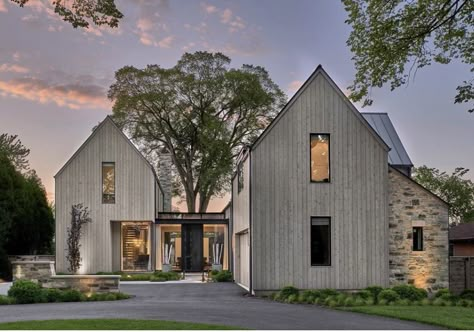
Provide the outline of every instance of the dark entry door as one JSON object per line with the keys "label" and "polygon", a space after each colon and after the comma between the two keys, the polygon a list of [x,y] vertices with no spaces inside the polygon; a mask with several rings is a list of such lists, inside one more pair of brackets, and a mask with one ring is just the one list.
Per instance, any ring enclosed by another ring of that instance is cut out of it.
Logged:
{"label": "dark entry door", "polygon": [[183,270],[189,272],[197,272],[202,271],[203,265],[203,224],[194,224],[190,225],[182,224],[182,256],[184,257],[183,262]]}

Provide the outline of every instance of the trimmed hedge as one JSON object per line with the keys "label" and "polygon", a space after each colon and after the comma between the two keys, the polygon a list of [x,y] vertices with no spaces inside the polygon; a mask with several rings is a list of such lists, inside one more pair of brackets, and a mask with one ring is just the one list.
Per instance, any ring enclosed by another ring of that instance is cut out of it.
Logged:
{"label": "trimmed hedge", "polygon": [[95,293],[88,297],[84,294],[77,290],[69,289],[71,290],[64,290],[43,288],[31,281],[23,280],[19,280],[14,282],[8,292],[8,296],[4,296],[0,295],[0,305],[19,304],[41,303],[52,302],[70,302],[93,301],[105,301],[120,300],[129,298],[129,295],[122,293],[105,293],[101,294]]}
{"label": "trimmed hedge", "polygon": [[220,271],[212,271],[211,274],[211,279],[215,282],[229,282],[233,281],[233,276],[231,272],[227,270],[224,270]]}

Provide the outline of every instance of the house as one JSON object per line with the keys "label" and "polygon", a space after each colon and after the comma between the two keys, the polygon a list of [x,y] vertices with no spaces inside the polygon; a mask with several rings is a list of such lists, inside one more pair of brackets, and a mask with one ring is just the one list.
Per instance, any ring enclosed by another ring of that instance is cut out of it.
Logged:
{"label": "house", "polygon": [[234,249],[234,276],[237,283],[257,294],[274,291],[288,285],[293,285],[301,289],[325,288],[358,289],[373,285],[388,286],[403,282],[430,289],[446,287],[448,283],[448,204],[421,186],[410,178],[412,164],[388,116],[374,113],[360,114],[320,65],[254,143],[242,152],[232,184],[232,222]]}
{"label": "house", "polygon": [[101,271],[126,271],[135,272],[171,269],[179,271],[198,272],[216,265],[232,270],[237,283],[253,293],[266,293],[291,284],[302,289],[319,288],[358,289],[373,285],[388,286],[404,282],[429,289],[446,287],[448,283],[448,204],[411,179],[412,163],[402,144],[388,115],[384,113],[359,113],[320,65],[253,144],[242,150],[232,182],[231,203],[220,213],[191,213],[171,212],[170,156],[164,150],[159,165],[151,165],[108,116],[56,175],[56,265],[59,272],[67,272],[66,249],[67,230],[72,205],[82,203],[89,208],[93,222],[85,227],[81,250],[83,261],[80,273],[95,273]]}
{"label": "house", "polygon": [[474,223],[462,223],[450,228],[449,234],[450,252],[450,256],[469,256],[474,257]]}

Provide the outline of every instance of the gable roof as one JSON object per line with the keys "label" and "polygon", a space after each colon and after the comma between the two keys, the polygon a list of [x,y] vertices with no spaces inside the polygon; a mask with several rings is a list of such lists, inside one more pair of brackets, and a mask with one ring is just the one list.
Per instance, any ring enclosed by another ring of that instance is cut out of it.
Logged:
{"label": "gable roof", "polygon": [[314,71],[304,83],[292,97],[278,114],[265,129],[251,146],[251,150],[255,149],[264,138],[278,122],[281,118],[295,102],[297,99],[318,75],[322,75],[329,83],[333,87],[336,92],[344,101],[349,108],[353,113],[362,123],[369,131],[374,137],[377,141],[387,152],[391,149],[386,143],[379,135],[370,125],[366,120],[342,91],[332,79],[326,72],[320,64]]}
{"label": "gable roof", "polygon": [[151,169],[156,180],[162,192],[163,190],[159,182],[154,168],[151,164],[143,155],[138,149],[123,132],[117,125],[109,115],[97,126],[97,127],[91,134],[77,150],[61,168],[56,174],[55,178],[61,174],[64,170],[74,159],[87,145],[95,136],[101,129],[106,123],[111,123],[113,126],[133,149],[145,162]]}
{"label": "gable roof", "polygon": [[387,113],[373,113],[363,112],[362,115],[372,127],[391,149],[388,154],[388,158],[389,164],[394,165],[401,166],[413,166],[413,165]]}
{"label": "gable roof", "polygon": [[449,229],[449,240],[465,240],[474,239],[474,223],[462,223]]}

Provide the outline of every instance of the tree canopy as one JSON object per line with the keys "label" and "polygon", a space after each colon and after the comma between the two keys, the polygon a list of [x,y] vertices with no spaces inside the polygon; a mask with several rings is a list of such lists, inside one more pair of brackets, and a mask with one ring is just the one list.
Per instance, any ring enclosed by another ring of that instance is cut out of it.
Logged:
{"label": "tree canopy", "polygon": [[355,101],[363,101],[364,106],[372,104],[370,96],[370,89],[388,84],[393,90],[407,83],[417,70],[433,63],[447,64],[454,60],[460,61],[471,67],[470,72],[466,72],[466,78],[457,88],[457,94],[454,99],[454,103],[469,103],[469,112],[474,112],[474,80],[473,76],[474,68],[474,0],[416,0],[412,1],[396,0],[391,1],[383,0],[343,0],[348,16],[347,22],[353,29],[347,42],[351,49],[357,73],[354,82],[349,88],[351,92],[350,98]]}
{"label": "tree canopy", "polygon": [[422,167],[415,168],[414,179],[419,183],[439,196],[450,204],[450,220],[456,223],[461,222],[474,222],[474,183],[470,180],[465,178],[465,176],[469,171],[469,169],[458,167],[451,175],[434,168],[430,168],[426,166],[420,166]]}
{"label": "tree canopy", "polygon": [[267,71],[262,66],[244,65],[238,69],[230,68],[230,58],[221,53],[197,52],[191,54],[186,52],[174,67],[166,69],[156,65],[150,65],[143,69],[127,66],[117,71],[115,77],[116,81],[109,90],[109,98],[114,102],[113,117],[131,136],[150,159],[158,157],[163,148],[171,154],[175,172],[174,185],[177,194],[184,195],[189,212],[206,211],[210,198],[227,191],[234,160],[241,148],[253,142],[286,101],[286,96],[271,79]]}
{"label": "tree canopy", "polygon": [[29,168],[29,163],[27,158],[30,152],[30,150],[23,146],[17,135],[10,135],[5,133],[0,135],[0,152],[4,152],[6,157],[9,158],[18,171],[27,171]]}
{"label": "tree canopy", "polygon": [[[124,16],[117,8],[115,4],[115,0],[52,0],[51,2],[54,7],[54,11],[66,22],[70,23],[75,28],[88,28],[91,22],[97,26],[106,25],[114,28],[118,26],[119,20]],[[22,7],[31,0],[10,0]]]}

